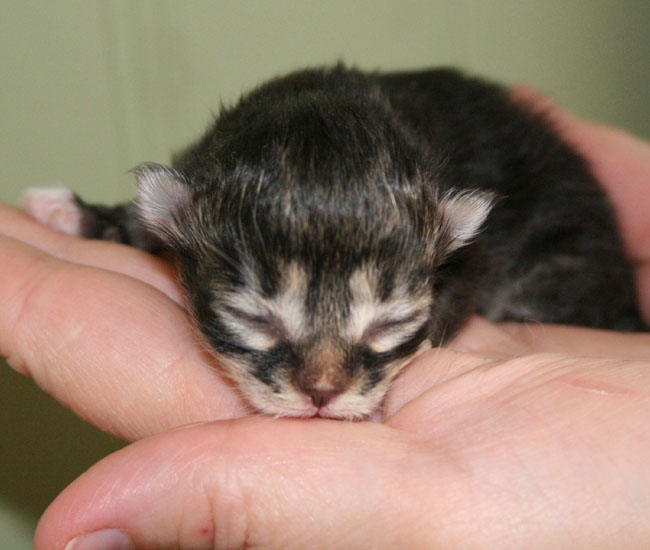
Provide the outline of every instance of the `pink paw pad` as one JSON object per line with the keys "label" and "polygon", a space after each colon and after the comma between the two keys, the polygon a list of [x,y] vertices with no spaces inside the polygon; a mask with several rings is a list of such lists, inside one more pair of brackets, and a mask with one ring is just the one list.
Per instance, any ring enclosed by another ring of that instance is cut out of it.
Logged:
{"label": "pink paw pad", "polygon": [[81,235],[81,212],[76,203],[72,192],[65,188],[37,188],[29,189],[22,195],[22,205],[24,210],[35,219],[47,227],[66,234],[77,236]]}

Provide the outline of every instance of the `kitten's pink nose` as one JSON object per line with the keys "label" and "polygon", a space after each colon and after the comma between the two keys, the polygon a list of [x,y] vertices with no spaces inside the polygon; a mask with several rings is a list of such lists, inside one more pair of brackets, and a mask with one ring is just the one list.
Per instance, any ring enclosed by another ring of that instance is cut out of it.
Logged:
{"label": "kitten's pink nose", "polygon": [[350,381],[350,376],[344,367],[345,353],[341,347],[324,340],[305,354],[305,363],[293,373],[293,383],[296,388],[309,397],[314,405],[319,408],[325,407],[336,397],[345,391]]}
{"label": "kitten's pink nose", "polygon": [[311,397],[312,401],[315,406],[319,408],[323,407],[327,405],[331,399],[340,393],[339,391],[332,391],[318,390],[312,389],[314,390],[303,390],[305,394]]}
{"label": "kitten's pink nose", "polygon": [[315,372],[311,369],[303,369],[294,377],[294,384],[301,392],[310,397],[314,405],[320,408],[325,406],[334,398],[343,392],[346,387],[347,378],[343,376],[322,377],[324,376],[314,377]]}

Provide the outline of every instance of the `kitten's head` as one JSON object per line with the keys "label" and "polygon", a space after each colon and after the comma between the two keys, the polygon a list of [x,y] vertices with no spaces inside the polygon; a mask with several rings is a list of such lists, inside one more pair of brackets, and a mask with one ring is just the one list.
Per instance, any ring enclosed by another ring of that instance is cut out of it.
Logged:
{"label": "kitten's head", "polygon": [[312,95],[275,113],[273,105],[246,119],[243,131],[227,118],[172,169],[148,164],[137,170],[139,189],[138,207],[143,220],[178,253],[180,272],[194,320],[249,403],[262,412],[280,416],[361,418],[372,413],[381,402],[394,376],[419,352],[439,342],[462,292],[452,282],[441,286],[440,268],[475,236],[490,209],[490,198],[480,192],[439,194],[435,171],[419,160],[414,147],[394,130],[391,120],[367,109],[335,105]]}
{"label": "kitten's head", "polygon": [[412,205],[401,196],[387,197],[387,210],[342,213],[348,207],[341,203],[338,215],[318,213],[300,221],[291,211],[299,206],[254,197],[220,201],[205,190],[194,190],[179,172],[151,164],[139,172],[140,188],[139,208],[144,218],[178,253],[180,272],[194,319],[231,378],[235,380],[247,401],[260,411],[278,416],[321,416],[335,418],[362,418],[376,410],[395,375],[419,352],[438,344],[454,312],[449,290],[439,284],[440,266],[475,235],[489,210],[489,199],[482,194],[453,194],[440,198],[419,196]]}

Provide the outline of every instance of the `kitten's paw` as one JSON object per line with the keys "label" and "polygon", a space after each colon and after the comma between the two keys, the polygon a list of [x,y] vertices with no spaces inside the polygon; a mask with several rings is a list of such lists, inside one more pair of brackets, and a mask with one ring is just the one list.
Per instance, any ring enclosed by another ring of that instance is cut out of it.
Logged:
{"label": "kitten's paw", "polygon": [[34,188],[26,190],[22,197],[22,205],[24,210],[35,219],[47,227],[66,234],[77,236],[81,236],[82,218],[82,213],[75,199],[74,193],[63,187],[57,188]]}

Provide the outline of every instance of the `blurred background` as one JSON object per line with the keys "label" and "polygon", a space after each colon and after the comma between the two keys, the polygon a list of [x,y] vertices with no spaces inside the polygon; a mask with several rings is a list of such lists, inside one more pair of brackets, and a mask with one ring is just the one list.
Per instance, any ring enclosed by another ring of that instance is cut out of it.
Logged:
{"label": "blurred background", "polygon": [[[235,101],[241,93],[273,75],[299,67],[343,61],[364,69],[402,69],[451,64],[504,83],[530,83],[578,114],[619,126],[650,139],[650,2],[646,0],[328,0],[175,1],[171,0],[3,0],[0,22],[0,100],[2,120],[0,139],[0,201],[16,202],[25,187],[64,184],[91,201],[116,202],[133,196],[133,181],[127,170],[144,161],[167,162],[170,154],[201,133],[220,104]],[[0,549],[29,550],[35,523],[49,501],[88,466],[124,444],[86,425],[0,362]]]}

